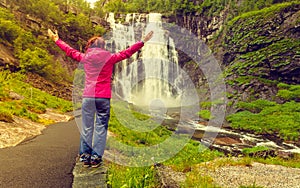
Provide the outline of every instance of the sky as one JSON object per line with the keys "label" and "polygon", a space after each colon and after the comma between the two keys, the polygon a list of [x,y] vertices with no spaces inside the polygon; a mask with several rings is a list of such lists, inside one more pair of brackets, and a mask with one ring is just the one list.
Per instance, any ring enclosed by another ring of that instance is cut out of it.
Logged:
{"label": "sky", "polygon": [[86,0],[86,1],[91,3],[91,4],[97,1],[98,0]]}

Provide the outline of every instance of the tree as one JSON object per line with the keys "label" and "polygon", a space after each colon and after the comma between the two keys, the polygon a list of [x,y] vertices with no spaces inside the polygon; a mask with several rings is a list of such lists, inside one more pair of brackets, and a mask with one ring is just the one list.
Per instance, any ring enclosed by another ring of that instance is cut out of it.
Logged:
{"label": "tree", "polygon": [[105,12],[103,8],[105,4],[106,0],[99,0],[94,3],[94,7],[93,10],[95,15],[103,18],[105,16]]}
{"label": "tree", "polygon": [[27,49],[34,49],[36,41],[36,39],[32,34],[31,32],[21,31],[19,35],[14,41],[14,50],[16,55],[18,56],[24,51]]}
{"label": "tree", "polygon": [[109,3],[107,3],[104,7],[107,12],[116,12],[114,13],[121,12],[126,12],[126,7],[125,3],[121,0],[111,0],[113,1],[109,1]]}

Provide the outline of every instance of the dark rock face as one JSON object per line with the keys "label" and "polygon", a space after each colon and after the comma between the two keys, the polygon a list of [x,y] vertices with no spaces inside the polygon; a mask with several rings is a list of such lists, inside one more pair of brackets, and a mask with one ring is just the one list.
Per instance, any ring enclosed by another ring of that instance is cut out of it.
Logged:
{"label": "dark rock face", "polygon": [[202,40],[206,42],[214,36],[219,30],[223,28],[226,18],[228,15],[228,11],[226,7],[223,11],[221,11],[219,15],[215,16],[207,16],[202,14],[196,13],[188,13],[181,15],[174,15],[166,17],[164,17],[164,21],[170,23],[174,23],[181,27],[185,28],[197,36]]}
{"label": "dark rock face", "polygon": [[300,4],[293,4],[277,10],[271,10],[243,17],[229,23],[223,38],[224,42],[220,51],[227,52],[221,56],[223,64],[226,68],[225,75],[227,76],[228,90],[229,93],[234,93],[239,99],[244,101],[253,98],[271,99],[277,92],[277,83],[281,82],[289,84],[300,84],[300,58],[299,54],[300,46],[300,26],[295,19],[300,17]]}
{"label": "dark rock face", "polygon": [[[292,4],[274,8],[260,13],[255,13],[251,15],[242,17],[225,25],[226,20],[229,15],[229,11],[227,7],[218,15],[210,17],[200,14],[192,13],[180,15],[165,16],[164,20],[169,23],[174,23],[187,29],[209,45],[222,66],[225,70],[225,75],[228,85],[228,92],[234,95],[239,100],[247,100],[257,98],[269,99],[277,93],[276,83],[281,82],[289,84],[300,84],[300,58],[299,54],[300,46],[300,24],[295,20],[299,19],[300,11],[300,4]],[[202,72],[192,65],[186,63],[191,61],[191,58],[179,51],[179,63],[188,73],[197,87],[205,85],[205,78]]]}

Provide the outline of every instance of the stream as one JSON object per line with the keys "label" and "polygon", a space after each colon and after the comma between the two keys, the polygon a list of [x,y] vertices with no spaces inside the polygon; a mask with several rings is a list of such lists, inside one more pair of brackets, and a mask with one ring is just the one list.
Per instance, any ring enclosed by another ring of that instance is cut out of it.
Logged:
{"label": "stream", "polygon": [[[244,148],[250,148],[258,146],[264,146],[270,149],[268,155],[272,155],[274,156],[279,154],[282,155],[289,155],[293,153],[300,153],[300,149],[295,143],[291,143],[285,142],[279,138],[274,135],[270,134],[265,135],[261,135],[250,133],[243,131],[235,130],[227,128],[222,128],[218,130],[218,134],[213,143],[210,147],[230,154],[236,155],[237,154],[241,154]],[[193,137],[196,141],[197,140],[201,141],[201,135],[203,135],[207,128],[206,126],[196,121],[190,121],[185,123],[195,128],[195,133]]]}
{"label": "stream", "polygon": [[[255,134],[250,132],[237,130],[225,126],[221,128],[211,129],[208,130],[218,132],[216,137],[211,144],[207,145],[211,149],[215,149],[223,152],[227,155],[237,156],[243,154],[243,148],[251,148],[261,146],[269,148],[269,149],[264,151],[258,152],[253,155],[262,157],[271,156],[279,156],[285,158],[291,158],[295,154],[300,152],[300,146],[299,142],[288,142],[284,141],[278,137],[274,134]],[[184,120],[186,121],[179,123],[184,125],[184,128],[180,128],[181,132],[177,132],[180,134],[184,134],[184,129],[190,129],[194,129],[194,133],[192,139],[205,143],[202,139],[204,134],[207,134],[208,129],[207,122],[203,121],[195,120]],[[172,131],[178,131],[178,124],[180,113],[171,110],[165,114],[165,118],[162,124]],[[153,113],[150,114],[153,115]]]}

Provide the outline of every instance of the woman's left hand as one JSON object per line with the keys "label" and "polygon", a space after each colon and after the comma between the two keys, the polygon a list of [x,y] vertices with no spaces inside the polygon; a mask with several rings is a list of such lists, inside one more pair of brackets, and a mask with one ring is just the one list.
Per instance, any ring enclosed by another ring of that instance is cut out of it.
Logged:
{"label": "woman's left hand", "polygon": [[48,29],[48,35],[55,43],[59,38],[57,30],[55,30],[55,33],[50,29]]}

